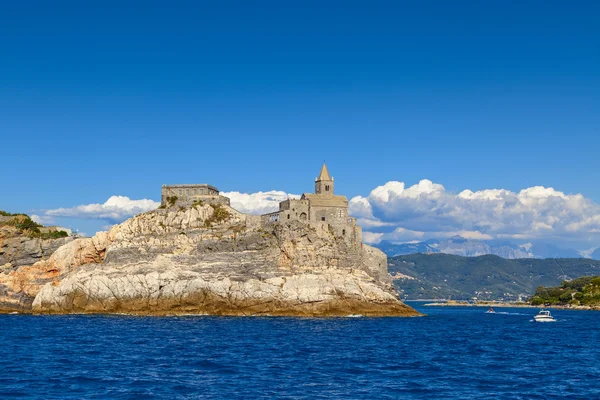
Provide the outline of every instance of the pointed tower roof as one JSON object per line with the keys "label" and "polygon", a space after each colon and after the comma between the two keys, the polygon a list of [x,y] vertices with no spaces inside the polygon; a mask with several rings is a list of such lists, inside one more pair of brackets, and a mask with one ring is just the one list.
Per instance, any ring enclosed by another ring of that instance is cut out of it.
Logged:
{"label": "pointed tower roof", "polygon": [[317,179],[317,181],[323,181],[325,180],[330,181],[332,180],[329,174],[326,164],[324,163],[322,167],[319,175]]}

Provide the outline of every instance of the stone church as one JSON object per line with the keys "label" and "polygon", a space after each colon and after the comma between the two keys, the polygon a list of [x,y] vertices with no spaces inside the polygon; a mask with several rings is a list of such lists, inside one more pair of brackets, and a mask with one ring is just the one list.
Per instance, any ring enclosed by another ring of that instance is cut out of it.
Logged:
{"label": "stone church", "polygon": [[[327,167],[324,163],[319,174],[315,181],[314,193],[304,193],[300,199],[289,199],[279,203],[279,211],[257,216],[257,223],[264,225],[283,223],[290,221],[300,221],[309,225],[320,233],[327,234],[332,233],[338,238],[342,239],[350,246],[361,248],[362,244],[362,228],[357,225],[355,218],[348,216],[348,199],[344,196],[336,195],[334,189],[334,180],[329,173]],[[184,184],[179,185],[162,185],[161,206],[165,208],[173,199],[179,204],[188,204],[194,201],[200,201],[207,204],[219,204],[230,205],[230,199],[222,195],[216,187],[206,184]]]}
{"label": "stone church", "polygon": [[323,164],[319,175],[315,181],[315,193],[304,193],[300,199],[289,199],[279,203],[279,211],[261,216],[264,223],[274,223],[295,220],[304,221],[317,229],[330,229],[335,234],[358,246],[362,241],[362,230],[356,223],[356,219],[348,215],[348,201],[345,196],[335,195],[334,188],[334,180],[329,173],[326,164]]}

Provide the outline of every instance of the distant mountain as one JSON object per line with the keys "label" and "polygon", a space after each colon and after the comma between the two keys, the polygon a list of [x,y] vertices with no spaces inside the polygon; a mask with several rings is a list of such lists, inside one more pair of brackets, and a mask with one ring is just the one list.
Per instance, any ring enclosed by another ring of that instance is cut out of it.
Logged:
{"label": "distant mountain", "polygon": [[600,260],[600,248],[596,249],[591,255],[591,258],[596,260]]}
{"label": "distant mountain", "polygon": [[541,244],[536,244],[531,247],[531,252],[538,258],[582,258],[581,254],[577,250],[571,249],[565,249],[552,245],[539,243]]}
{"label": "distant mountain", "polygon": [[520,296],[527,297],[534,293],[538,286],[555,286],[566,280],[574,279],[583,276],[600,276],[600,261],[580,258],[562,259],[525,259],[509,260],[493,255],[474,257],[465,257],[447,254],[412,254],[389,258],[389,271],[394,278],[395,286],[400,294],[410,299],[432,299],[437,298],[470,299],[474,297],[481,299],[496,299],[515,300]]}
{"label": "distant mountain", "polygon": [[402,255],[408,254],[423,253],[435,253],[439,252],[436,248],[431,246],[425,242],[409,243],[396,244],[386,241],[382,241],[378,245],[374,246],[381,250],[389,256]]}
{"label": "distant mountain", "polygon": [[[581,254],[577,251],[573,249],[563,249],[553,245],[540,243],[520,245],[505,241],[488,241],[472,240],[457,236],[451,238],[442,240],[430,240],[422,242],[417,242],[397,244],[387,241],[383,241],[375,246],[382,250],[390,257],[401,255],[421,253],[441,253],[457,255],[468,257],[475,257],[485,255],[496,255],[508,259],[531,258],[582,258]],[[591,258],[600,259],[600,248],[592,254]]]}

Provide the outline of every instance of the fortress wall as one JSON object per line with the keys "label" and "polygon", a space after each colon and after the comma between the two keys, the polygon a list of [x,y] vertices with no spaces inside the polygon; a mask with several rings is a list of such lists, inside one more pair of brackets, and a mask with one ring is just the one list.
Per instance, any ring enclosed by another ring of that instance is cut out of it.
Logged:
{"label": "fortress wall", "polygon": [[246,221],[246,226],[247,228],[252,230],[260,228],[263,225],[262,220],[262,216],[258,215],[253,215],[243,214],[246,218],[245,223]]}
{"label": "fortress wall", "polygon": [[358,225],[355,224],[354,230],[355,242],[356,245],[359,249],[363,247],[362,245],[363,243],[362,227]]}
{"label": "fortress wall", "polygon": [[168,197],[176,197],[180,200],[202,200],[206,199],[206,201],[230,205],[222,200],[215,200],[214,197],[224,197],[219,195],[218,189],[210,185],[204,184],[186,184],[182,185],[163,185],[161,192],[161,204],[165,206]]}
{"label": "fortress wall", "polygon": [[199,195],[199,196],[192,197],[191,200],[200,200],[206,203],[211,204],[220,204],[230,206],[230,199],[227,197],[219,195],[213,196],[215,195],[208,196],[204,195],[206,196]]}
{"label": "fortress wall", "polygon": [[290,208],[290,199],[283,201],[279,203],[279,209],[280,211],[289,210]]}
{"label": "fortress wall", "polygon": [[[182,198],[178,197],[175,206],[191,206],[194,201],[201,201],[205,204],[219,204],[223,205],[230,206],[230,199],[227,197],[219,195],[198,195],[194,196],[185,196]],[[168,205],[166,199],[165,199],[164,203],[160,203],[163,205]]]}
{"label": "fortress wall", "polygon": [[273,212],[271,213],[260,215],[261,221],[263,224],[267,224],[272,223],[279,222],[280,218],[280,212]]}
{"label": "fortress wall", "polygon": [[280,204],[280,221],[295,220],[307,221],[309,218],[309,202],[305,200],[297,200],[288,200]]}

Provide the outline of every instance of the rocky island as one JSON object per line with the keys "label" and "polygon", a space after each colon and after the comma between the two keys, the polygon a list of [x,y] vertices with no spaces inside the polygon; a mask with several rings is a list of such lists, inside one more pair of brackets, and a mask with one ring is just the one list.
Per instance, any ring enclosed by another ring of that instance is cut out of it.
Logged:
{"label": "rocky island", "polygon": [[123,313],[148,315],[195,314],[224,315],[328,316],[362,315],[369,316],[416,316],[420,314],[399,300],[387,270],[387,258],[381,251],[362,243],[362,233],[354,218],[348,217],[346,197],[333,195],[333,181],[324,165],[315,183],[315,193],[281,202],[279,212],[258,216],[240,213],[229,205],[229,200],[210,185],[186,185],[164,186],[161,208],[134,217],[90,238],[77,238],[59,247],[49,258],[27,265],[5,269],[0,275],[0,307],[7,311],[59,314],[68,313]]}

